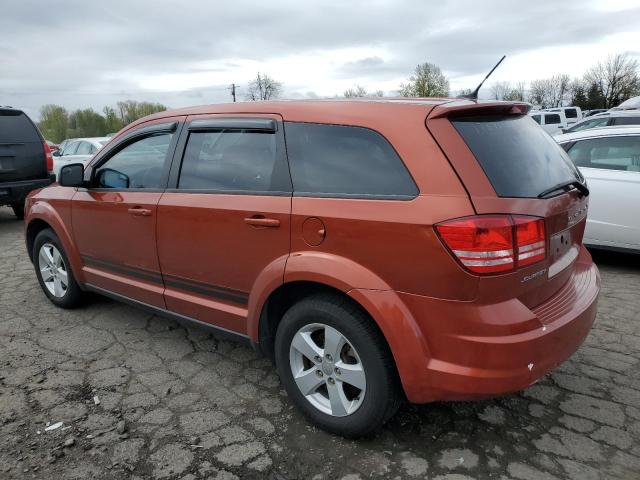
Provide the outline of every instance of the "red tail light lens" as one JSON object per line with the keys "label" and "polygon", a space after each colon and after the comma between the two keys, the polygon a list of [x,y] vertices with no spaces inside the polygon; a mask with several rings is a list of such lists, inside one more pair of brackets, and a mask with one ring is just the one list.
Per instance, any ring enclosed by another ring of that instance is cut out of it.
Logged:
{"label": "red tail light lens", "polygon": [[50,148],[46,141],[43,141],[43,147],[45,155],[46,161],[46,167],[48,172],[52,172],[54,167],[53,166],[53,156]]}
{"label": "red tail light lens", "polygon": [[516,239],[518,255],[517,262],[519,266],[529,265],[545,258],[546,249],[544,221],[542,219],[520,216],[513,216],[516,232]]}
{"label": "red tail light lens", "polygon": [[460,262],[469,270],[476,273],[492,273],[509,271],[518,267],[534,263],[545,258],[546,252],[545,245],[544,220],[535,217],[500,215],[493,216],[479,216],[449,221],[436,225],[436,230],[446,245]]}

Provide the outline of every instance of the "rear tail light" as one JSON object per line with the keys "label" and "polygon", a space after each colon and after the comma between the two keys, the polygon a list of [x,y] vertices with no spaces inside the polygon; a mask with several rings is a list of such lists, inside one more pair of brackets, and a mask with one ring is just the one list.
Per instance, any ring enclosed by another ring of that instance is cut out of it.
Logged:
{"label": "rear tail light", "polygon": [[492,273],[509,271],[519,267],[537,262],[545,258],[546,250],[544,220],[536,217],[503,215],[487,215],[471,217],[449,221],[436,225],[436,229],[445,244],[458,260],[469,270],[476,273]]}
{"label": "rear tail light", "polygon": [[53,164],[53,156],[50,148],[46,141],[43,141],[43,147],[45,155],[46,161],[46,166],[47,172],[52,172],[54,167]]}

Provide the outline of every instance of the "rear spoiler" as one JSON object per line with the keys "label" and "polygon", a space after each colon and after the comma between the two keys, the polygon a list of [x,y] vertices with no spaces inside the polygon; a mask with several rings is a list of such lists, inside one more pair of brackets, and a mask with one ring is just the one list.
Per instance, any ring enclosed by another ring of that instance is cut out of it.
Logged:
{"label": "rear spoiler", "polygon": [[531,104],[523,102],[501,102],[497,101],[493,102],[475,101],[464,100],[460,99],[438,105],[433,109],[428,117],[430,119],[449,117],[454,117],[499,114],[508,115],[526,115],[532,108]]}

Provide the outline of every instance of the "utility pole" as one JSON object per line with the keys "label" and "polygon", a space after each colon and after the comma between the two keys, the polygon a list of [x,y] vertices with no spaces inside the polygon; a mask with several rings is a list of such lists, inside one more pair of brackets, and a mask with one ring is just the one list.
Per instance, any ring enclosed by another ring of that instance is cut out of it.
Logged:
{"label": "utility pole", "polygon": [[230,87],[231,93],[233,100],[234,104],[236,101],[236,85],[237,84],[233,83],[232,84]]}

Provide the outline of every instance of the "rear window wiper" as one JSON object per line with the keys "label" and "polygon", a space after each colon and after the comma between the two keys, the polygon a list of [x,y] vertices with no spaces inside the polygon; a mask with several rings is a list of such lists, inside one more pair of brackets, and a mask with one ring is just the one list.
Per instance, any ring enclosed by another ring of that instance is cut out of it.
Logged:
{"label": "rear window wiper", "polygon": [[544,198],[548,196],[548,195],[557,191],[566,189],[568,187],[574,187],[584,196],[589,196],[589,190],[586,185],[582,183],[578,180],[572,180],[570,181],[564,182],[556,185],[550,188],[545,190],[538,195],[537,198]]}

